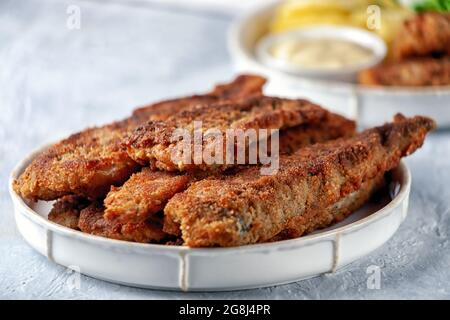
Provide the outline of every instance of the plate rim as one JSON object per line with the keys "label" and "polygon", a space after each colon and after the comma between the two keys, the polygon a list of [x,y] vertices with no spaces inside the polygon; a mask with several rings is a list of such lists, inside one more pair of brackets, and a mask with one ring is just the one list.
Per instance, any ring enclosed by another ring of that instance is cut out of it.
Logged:
{"label": "plate rim", "polygon": [[266,243],[259,243],[233,247],[205,248],[192,248],[185,246],[171,246],[158,244],[140,243],[111,239],[99,236],[88,234],[59,225],[46,219],[40,215],[28,205],[24,199],[13,190],[13,183],[18,177],[37,155],[53,144],[47,144],[38,148],[33,151],[20,161],[16,165],[10,173],[8,186],[10,196],[13,202],[15,212],[20,211],[26,217],[45,229],[67,237],[71,237],[86,242],[104,245],[112,245],[130,249],[144,249],[160,251],[167,253],[182,253],[209,254],[240,253],[248,251],[256,251],[261,250],[276,249],[280,247],[299,247],[307,245],[311,242],[324,240],[333,235],[350,233],[375,222],[392,213],[392,209],[398,206],[409,194],[412,181],[411,173],[406,163],[402,160],[394,170],[398,170],[401,177],[400,189],[396,195],[383,207],[368,216],[341,227],[326,231],[307,235],[297,238]]}

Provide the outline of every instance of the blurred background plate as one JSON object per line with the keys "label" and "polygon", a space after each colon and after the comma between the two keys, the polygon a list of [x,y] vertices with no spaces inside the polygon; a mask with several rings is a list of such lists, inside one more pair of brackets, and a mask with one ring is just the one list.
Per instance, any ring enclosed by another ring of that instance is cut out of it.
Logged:
{"label": "blurred background plate", "polygon": [[269,80],[266,93],[276,95],[291,97],[304,97],[322,105],[332,110],[357,119],[363,127],[373,126],[390,120],[397,111],[410,116],[419,114],[430,116],[437,120],[439,127],[450,128],[450,86],[432,87],[368,87],[350,83],[303,78],[298,76],[285,73],[265,66],[256,59],[255,48],[257,41],[268,32],[279,2],[271,2],[249,12],[236,20],[228,32],[228,47],[237,72],[251,72],[266,76]]}

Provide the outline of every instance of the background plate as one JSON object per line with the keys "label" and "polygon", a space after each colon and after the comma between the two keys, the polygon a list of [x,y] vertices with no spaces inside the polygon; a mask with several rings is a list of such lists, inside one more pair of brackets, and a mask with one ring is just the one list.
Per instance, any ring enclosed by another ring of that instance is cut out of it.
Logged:
{"label": "background plate", "polygon": [[364,127],[371,127],[391,120],[396,113],[400,112],[407,116],[424,115],[434,118],[440,127],[450,128],[450,86],[432,87],[371,87],[336,81],[314,80],[289,74],[267,67],[258,61],[255,56],[255,44],[268,31],[268,26],[278,2],[273,2],[262,6],[245,14],[233,24],[229,31],[228,40],[228,47],[237,72],[249,72],[266,76],[269,80],[265,93],[271,95],[276,95],[295,98],[302,97],[309,99],[329,109],[353,118]]}

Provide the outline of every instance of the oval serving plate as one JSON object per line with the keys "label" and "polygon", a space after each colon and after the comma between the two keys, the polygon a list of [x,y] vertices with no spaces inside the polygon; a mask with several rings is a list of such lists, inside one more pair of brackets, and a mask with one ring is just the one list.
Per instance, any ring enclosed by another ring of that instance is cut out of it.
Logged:
{"label": "oval serving plate", "polygon": [[428,87],[372,87],[343,82],[319,79],[310,79],[286,73],[266,66],[256,58],[255,48],[258,41],[266,33],[278,1],[270,1],[245,14],[232,25],[228,34],[228,47],[237,72],[249,72],[266,76],[269,80],[265,92],[270,95],[278,95],[288,97],[303,97],[325,106],[332,110],[353,118],[364,127],[371,127],[387,121],[391,121],[394,114],[400,112],[407,116],[411,116],[419,114],[435,118],[440,128],[450,128],[450,86]]}
{"label": "oval serving plate", "polygon": [[85,275],[112,282],[137,287],[189,291],[219,291],[245,289],[288,283],[334,271],[352,262],[378,248],[392,236],[406,216],[411,182],[410,173],[403,161],[391,174],[391,183],[377,200],[372,200],[362,208],[343,221],[331,227],[297,239],[229,248],[197,248],[193,249],[185,247],[135,243],[104,238],[69,229],[49,221],[47,217],[51,204],[47,202],[31,203],[23,199],[13,191],[12,184],[36,155],[45,149],[41,148],[19,163],[10,176],[9,189],[14,205],[16,222],[19,232],[32,247],[52,261],[61,265],[75,269]]}

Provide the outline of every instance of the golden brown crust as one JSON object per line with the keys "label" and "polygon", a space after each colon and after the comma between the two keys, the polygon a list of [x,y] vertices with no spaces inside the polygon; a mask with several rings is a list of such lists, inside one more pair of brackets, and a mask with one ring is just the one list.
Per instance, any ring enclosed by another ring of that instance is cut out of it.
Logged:
{"label": "golden brown crust", "polygon": [[[222,103],[200,106],[178,113],[164,121],[151,121],[135,130],[127,142],[128,152],[133,159],[143,164],[155,161],[155,165],[159,168],[166,171],[223,170],[228,168],[234,164],[226,164],[224,151],[223,164],[208,165],[203,159],[196,165],[193,154],[188,155],[188,162],[184,159],[176,160],[171,156],[177,152],[185,140],[177,140],[172,134],[179,129],[184,129],[193,134],[195,120],[201,122],[203,133],[210,129],[218,130],[226,143],[226,130],[251,129],[284,129],[300,125],[311,125],[318,124],[329,114],[326,110],[305,100],[293,100],[261,96],[257,96],[232,103]],[[203,138],[202,145],[203,151],[212,147],[208,146],[209,140]],[[190,149],[192,153],[194,148],[191,144]]]}
{"label": "golden brown crust", "polygon": [[257,167],[249,168],[229,177],[206,179],[192,184],[186,191],[176,194],[167,204],[164,211],[166,220],[172,220],[172,226],[179,224],[185,244],[192,247],[227,246],[235,246],[267,241],[281,232],[292,218],[303,214],[310,207],[318,204],[326,208],[359,189],[364,183],[397,166],[402,156],[408,155],[421,146],[427,133],[436,126],[431,119],[423,117],[405,118],[397,115],[395,122],[363,132],[355,137],[312,146],[301,149],[293,155],[281,157],[279,172],[271,176],[261,176]]}
{"label": "golden brown crust", "polygon": [[[186,189],[191,182],[205,178],[209,175],[207,172],[203,175],[175,175],[174,173],[158,171],[156,172],[149,168],[145,168],[140,172],[135,174],[121,187],[112,189],[105,200],[105,219],[111,221],[124,223],[129,222],[140,222],[162,209],[169,200],[177,193]],[[319,142],[323,142],[341,137],[348,137],[353,135],[355,130],[355,123],[341,116],[330,113],[319,124],[315,125],[298,126],[290,129],[283,130],[280,135],[280,153],[291,153],[302,147]],[[169,229],[177,230],[178,226],[171,227],[168,220],[164,228]]]}
{"label": "golden brown crust", "polygon": [[138,164],[130,158],[121,146],[121,142],[133,122],[125,120],[110,125],[89,129],[73,135],[52,146],[36,157],[14,184],[15,190],[24,197],[30,199],[52,200],[70,194],[74,194],[94,199],[104,196],[108,191],[111,185],[118,185],[127,180],[129,176],[139,168]]}
{"label": "golden brown crust", "polygon": [[72,229],[79,230],[78,225],[80,211],[89,206],[90,202],[82,197],[76,196],[65,196],[55,202],[52,209],[48,215],[48,219],[53,222]]}
{"label": "golden brown crust", "polygon": [[230,83],[216,85],[210,94],[218,97],[222,100],[237,100],[251,96],[256,95],[262,95],[264,86],[266,82],[265,78],[260,76],[248,74],[243,74],[238,76]]}
{"label": "golden brown crust", "polygon": [[415,16],[405,21],[402,28],[396,37],[393,43],[393,58],[398,61],[413,57],[417,57],[437,55],[450,55],[450,13],[427,12]]}
{"label": "golden brown crust", "polygon": [[280,131],[279,146],[279,150],[281,154],[289,154],[294,152],[303,147],[340,138],[350,137],[355,134],[356,126],[355,122],[339,115],[329,112],[325,116],[319,123],[310,125],[301,125]]}
{"label": "golden brown crust", "polygon": [[196,105],[201,105],[215,103],[228,100],[236,100],[255,95],[261,95],[266,79],[255,75],[238,75],[232,82],[218,85],[209,93],[202,95],[196,95],[168,100],[142,107],[134,110],[133,116],[142,119],[164,120],[182,109],[189,108]]}
{"label": "golden brown crust", "polygon": [[169,199],[179,192],[184,190],[188,186],[190,179],[188,176],[172,174],[167,172],[153,171],[149,168],[145,168],[140,172],[136,173],[121,187],[111,189],[104,202],[106,208],[104,216],[106,220],[121,223],[135,222],[135,223],[144,221],[154,214],[162,210]]}
{"label": "golden brown crust", "polygon": [[167,239],[172,244],[181,243],[179,240],[168,235],[162,231],[162,219],[161,212],[139,223],[125,223],[109,222],[104,219],[104,209],[100,202],[93,203],[86,199],[78,196],[65,196],[56,201],[48,217],[49,220],[69,228],[100,236],[121,240],[148,243],[160,243]]}
{"label": "golden brown crust", "polygon": [[[17,193],[28,199],[39,200],[54,200],[66,195],[74,194],[92,199],[103,198],[109,190],[112,185],[120,185],[139,169],[139,165],[129,157],[127,153],[123,150],[122,141],[127,134],[141,124],[151,119],[162,119],[167,116],[196,104],[196,98],[203,100],[203,96],[189,97],[161,103],[136,111],[131,118],[100,127],[91,128],[70,136],[70,137],[52,146],[42,154],[38,155],[14,184],[14,188]],[[212,92],[205,95],[207,101],[211,95],[215,101],[222,98],[231,99],[261,93],[265,80],[261,77],[245,75],[239,77],[230,83],[216,87]]]}
{"label": "golden brown crust", "polygon": [[419,58],[400,62],[383,64],[361,72],[359,75],[359,82],[366,85],[397,86],[435,86],[450,85],[450,57],[443,57],[438,59],[432,58]]}
{"label": "golden brown crust", "polygon": [[359,189],[349,194],[335,203],[326,208],[319,206],[307,206],[308,209],[301,215],[296,216],[289,220],[283,230],[269,241],[278,241],[296,238],[322,228],[327,227],[344,219],[356,210],[363,206],[369,198],[385,184],[384,173],[381,173],[373,179],[363,182]]}
{"label": "golden brown crust", "polygon": [[104,212],[103,204],[96,202],[80,212],[79,225],[80,230],[86,233],[118,240],[122,240],[145,243],[158,243],[169,237],[166,233],[162,231],[162,217],[154,215],[151,218],[144,222],[136,223],[126,223],[124,224],[106,221],[103,216]]}

